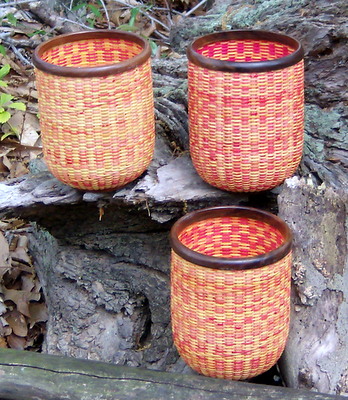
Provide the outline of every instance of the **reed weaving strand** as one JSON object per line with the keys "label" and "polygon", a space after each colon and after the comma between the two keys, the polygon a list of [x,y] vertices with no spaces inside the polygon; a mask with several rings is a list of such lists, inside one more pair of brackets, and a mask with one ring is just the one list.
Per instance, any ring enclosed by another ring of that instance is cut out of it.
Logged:
{"label": "reed weaving strand", "polygon": [[[97,77],[71,77],[52,75],[36,68],[36,75],[39,98],[40,121],[45,159],[52,173],[60,180],[74,187],[85,190],[108,190],[122,186],[132,181],[143,173],[152,159],[154,147],[154,110],[150,59],[148,61],[128,71],[112,75]],[[140,53],[141,46],[128,40],[100,38],[93,40],[81,40],[54,47],[42,55],[43,60],[52,64],[67,67],[97,67],[122,62]]]}
{"label": "reed weaving strand", "polygon": [[[216,71],[189,62],[188,72],[189,82],[189,114],[190,148],[193,163],[200,176],[211,185],[234,192],[246,192],[266,190],[276,186],[294,173],[301,159],[303,144],[303,60],[287,68],[263,72],[244,73]],[[265,41],[246,40],[209,43],[197,51],[206,57],[237,62],[252,62],[272,60],[288,55],[291,51],[290,47],[284,44]]]}
{"label": "reed weaving strand", "polygon": [[[213,377],[240,380],[251,378],[266,371],[276,363],[283,351],[288,334],[290,305],[291,252],[275,263],[258,268],[245,270],[225,270],[203,267],[187,261],[172,251],[171,292],[172,300],[171,307],[174,342],[181,356],[192,368],[202,374]],[[250,257],[270,252],[281,245],[283,238],[277,229],[264,222],[242,217],[222,217],[209,219],[194,223],[182,231],[179,237],[181,242],[190,249],[206,255],[231,258]]]}

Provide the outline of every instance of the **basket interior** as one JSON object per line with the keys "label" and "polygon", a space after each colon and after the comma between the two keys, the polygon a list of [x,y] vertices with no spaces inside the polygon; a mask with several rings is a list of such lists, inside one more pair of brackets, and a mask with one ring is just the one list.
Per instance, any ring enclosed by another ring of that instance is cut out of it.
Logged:
{"label": "basket interior", "polygon": [[279,230],[265,222],[245,217],[217,217],[193,223],[180,232],[179,239],[181,243],[190,249],[197,252],[208,256],[230,258],[253,257],[267,253],[278,248],[284,241],[283,236]]}
{"label": "basket interior", "polygon": [[116,39],[101,38],[95,39],[81,40],[63,44],[54,47],[44,52],[41,56],[42,60],[48,63],[59,66],[68,67],[94,67],[113,64],[125,61],[141,53],[142,50],[142,46],[136,43],[122,39]]}
{"label": "basket interior", "polygon": [[235,62],[254,62],[275,60],[287,56],[294,52],[294,50],[291,46],[277,42],[257,40],[227,40],[223,41],[219,41],[207,44],[197,49],[197,52],[205,57],[219,60]]}

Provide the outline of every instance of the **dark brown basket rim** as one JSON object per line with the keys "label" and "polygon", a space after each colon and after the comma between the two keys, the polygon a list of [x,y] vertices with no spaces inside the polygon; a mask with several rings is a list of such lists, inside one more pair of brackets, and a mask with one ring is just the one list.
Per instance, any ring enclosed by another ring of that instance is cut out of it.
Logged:
{"label": "dark brown basket rim", "polygon": [[[132,69],[145,63],[151,56],[151,49],[148,41],[136,34],[132,33],[113,30],[93,30],[91,31],[85,31],[60,35],[41,44],[36,48],[33,57],[33,63],[36,68],[47,73],[60,76],[73,77],[97,77],[118,74]],[[56,46],[81,40],[95,39],[96,38],[105,38],[122,39],[137,43],[142,47],[141,52],[128,60],[117,63],[93,67],[67,67],[55,65],[44,61],[41,57],[44,52]]]}
{"label": "dark brown basket rim", "polygon": [[[285,257],[291,251],[292,245],[292,232],[286,223],[282,219],[271,213],[251,207],[235,206],[221,206],[202,209],[187,214],[179,219],[172,227],[170,234],[170,240],[173,251],[185,260],[197,265],[210,268],[224,270],[245,270],[258,268],[275,263]],[[202,254],[190,249],[180,242],[178,238],[180,233],[187,227],[193,223],[201,221],[205,219],[226,216],[246,217],[265,222],[279,230],[284,238],[283,244],[276,249],[262,255],[251,257],[228,258],[209,256]]]}
{"label": "dark brown basket rim", "polygon": [[[301,43],[292,37],[283,34],[262,30],[233,30],[214,33],[202,36],[194,40],[187,48],[187,56],[189,60],[196,65],[207,69],[226,72],[238,72],[243,73],[264,72],[286,68],[296,64],[304,58],[304,51]],[[243,39],[262,40],[273,41],[291,46],[294,50],[291,54],[274,60],[270,60],[253,62],[235,62],[224,60],[219,60],[203,56],[197,52],[197,49],[207,44],[213,43],[218,41],[235,40],[239,40]]]}

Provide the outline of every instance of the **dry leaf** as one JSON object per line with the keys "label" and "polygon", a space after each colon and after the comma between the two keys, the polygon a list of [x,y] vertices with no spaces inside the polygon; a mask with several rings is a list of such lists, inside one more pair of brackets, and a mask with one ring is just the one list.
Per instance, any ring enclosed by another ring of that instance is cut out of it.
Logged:
{"label": "dry leaf", "polygon": [[29,292],[24,290],[20,290],[8,289],[4,288],[4,301],[12,300],[17,306],[18,311],[26,316],[30,317],[29,306],[29,302],[32,301],[39,301],[41,297],[41,293]]}
{"label": "dry leaf", "polygon": [[8,345],[10,348],[18,350],[24,350],[26,346],[26,342],[27,342],[25,337],[20,337],[12,333],[12,334],[6,337]]}
{"label": "dry leaf", "polygon": [[6,155],[11,152],[11,151],[15,149],[15,146],[12,147],[7,145],[0,145],[0,157],[2,157]]}
{"label": "dry leaf", "polygon": [[10,334],[11,334],[12,330],[6,320],[2,317],[0,317],[0,337],[7,336]]}
{"label": "dry leaf", "polygon": [[23,247],[17,247],[15,250],[10,253],[12,259],[18,262],[23,263],[29,265],[31,265],[31,259],[27,252],[27,249]]}
{"label": "dry leaf", "polygon": [[30,303],[29,307],[30,315],[30,328],[31,328],[38,322],[46,322],[48,319],[48,311],[46,306],[45,303]]}
{"label": "dry leaf", "polygon": [[2,164],[10,171],[11,171],[12,165],[8,157],[6,156],[8,155],[4,155],[2,158]]}
{"label": "dry leaf", "polygon": [[25,291],[30,292],[35,288],[34,275],[32,274],[22,274],[21,277],[21,283],[22,281],[21,289]]}
{"label": "dry leaf", "polygon": [[[0,298],[0,315],[4,314],[7,310],[7,308],[4,303],[1,297]],[[0,293],[1,291],[1,284],[0,286]]]}
{"label": "dry leaf", "polygon": [[11,328],[14,334],[21,337],[26,337],[28,333],[28,329],[26,320],[24,316],[18,311],[17,310],[13,310],[6,315],[4,317]]}
{"label": "dry leaf", "polygon": [[7,288],[16,289],[20,289],[21,287],[19,286],[20,282],[18,284],[17,279],[21,274],[22,272],[22,268],[20,268],[19,263],[13,262],[12,263],[11,268],[4,274],[3,279],[3,285]]}
{"label": "dry leaf", "polygon": [[33,291],[37,292],[38,294],[42,288],[42,285],[40,281],[37,276],[36,276],[34,280],[35,285],[35,289]]}
{"label": "dry leaf", "polygon": [[0,337],[0,348],[8,348],[7,342],[5,338],[4,337]]}
{"label": "dry leaf", "polygon": [[1,280],[4,274],[9,270],[10,266],[10,262],[9,245],[6,239],[1,231],[0,232],[0,280]]}
{"label": "dry leaf", "polygon": [[4,178],[5,176],[6,178],[7,172],[8,174],[8,170],[7,168],[3,163],[2,158],[0,158],[0,172]]}
{"label": "dry leaf", "polygon": [[28,225],[29,224],[25,221],[17,218],[8,218],[10,219],[5,219],[0,221],[0,230],[13,230],[21,228]]}
{"label": "dry leaf", "polygon": [[36,145],[39,138],[39,135],[40,127],[38,119],[35,115],[28,113],[26,113],[24,120],[22,133],[21,136],[21,144],[25,146],[34,146]]}
{"label": "dry leaf", "polygon": [[141,30],[141,35],[146,36],[144,37],[148,37],[152,35],[152,33],[156,30],[156,26],[153,22],[149,25],[144,27],[142,31]]}

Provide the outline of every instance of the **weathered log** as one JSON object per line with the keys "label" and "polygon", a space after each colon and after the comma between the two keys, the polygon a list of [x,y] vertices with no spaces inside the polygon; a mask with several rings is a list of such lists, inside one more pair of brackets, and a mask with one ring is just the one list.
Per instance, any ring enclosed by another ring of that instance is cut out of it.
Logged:
{"label": "weathered log", "polygon": [[238,400],[250,399],[261,400],[270,399],[299,400],[315,400],[344,399],[339,396],[333,396],[301,390],[295,390],[278,387],[220,380],[200,376],[186,375],[153,371],[138,368],[124,367],[98,362],[9,350],[0,349],[0,395],[2,400],[93,400],[97,399],[108,400],[128,400],[132,399],[157,400],[167,400],[171,398],[178,400],[194,399],[201,400],[215,399]]}
{"label": "weathered log", "polygon": [[283,377],[290,387],[303,387],[327,393],[348,394],[348,365],[346,356],[348,352],[348,323],[347,319],[348,305],[348,294],[347,277],[348,269],[347,258],[348,254],[347,211],[348,197],[346,187],[344,192],[323,184],[318,186],[313,178],[292,178],[287,181],[278,199],[280,214],[288,223],[294,233],[294,255],[293,274],[292,315],[288,342],[282,362]]}
{"label": "weathered log", "polygon": [[[49,352],[67,354],[159,369],[178,369],[177,358],[170,339],[168,276],[169,267],[167,233],[173,220],[189,210],[215,204],[235,204],[242,202],[274,211],[274,191],[251,196],[224,193],[205,184],[194,171],[187,152],[186,59],[157,61],[154,65],[158,141],[155,160],[145,175],[125,188],[109,194],[83,193],[62,185],[45,171],[6,184],[0,183],[0,214],[17,215],[39,223],[39,227],[33,231],[32,244],[50,310],[46,348]],[[232,0],[218,1],[206,16],[184,21],[172,31],[172,43],[178,51],[183,51],[192,37],[215,30],[246,28],[268,29],[290,34],[303,42],[306,53],[306,137],[304,156],[299,172],[303,176],[311,176],[311,180],[290,180],[278,189],[280,214],[291,226],[295,234],[293,307],[291,333],[282,366],[282,373],[288,385],[338,393],[347,393],[347,364],[343,356],[346,352],[346,289],[344,285],[347,263],[346,205],[348,156],[347,95],[346,52],[348,3],[344,0],[323,1]],[[103,349],[102,331],[112,345]]]}

